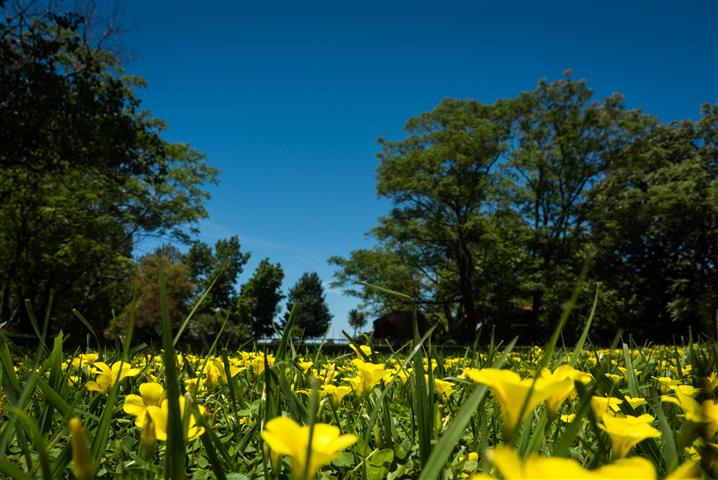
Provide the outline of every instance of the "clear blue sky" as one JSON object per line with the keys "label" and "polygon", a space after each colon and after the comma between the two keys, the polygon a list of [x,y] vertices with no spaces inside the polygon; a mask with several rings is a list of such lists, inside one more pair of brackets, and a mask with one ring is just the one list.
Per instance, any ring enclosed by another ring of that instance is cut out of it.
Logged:
{"label": "clear blue sky", "polygon": [[[572,68],[575,78],[585,78],[600,98],[616,91],[625,94],[627,104],[668,120],[698,117],[700,104],[718,102],[718,2],[547,2],[399,3],[197,2],[153,2],[128,2],[121,8],[121,22],[132,30],[121,41],[137,57],[127,64],[128,72],[145,77],[149,86],[139,93],[147,109],[168,123],[167,140],[186,142],[207,155],[210,164],[221,169],[220,185],[212,190],[208,220],[202,223],[200,238],[210,243],[236,233],[253,256],[241,280],[246,279],[262,257],[284,265],[287,289],[304,271],[316,271],[328,283],[334,274],[326,258],[372,245],[364,235],[390,207],[375,195],[376,138],[400,139],[407,118],[433,108],[443,97],[474,98],[487,102],[533,88],[539,78],[557,79],[565,68]],[[331,336],[338,338],[355,300],[329,289],[327,299],[334,318]]]}

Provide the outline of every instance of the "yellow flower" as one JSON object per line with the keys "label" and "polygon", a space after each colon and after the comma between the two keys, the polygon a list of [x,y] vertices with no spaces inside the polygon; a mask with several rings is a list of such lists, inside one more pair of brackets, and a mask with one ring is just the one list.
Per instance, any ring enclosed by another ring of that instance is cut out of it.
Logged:
{"label": "yellow flower", "polygon": [[622,459],[594,470],[586,470],[576,461],[571,459],[554,457],[543,457],[534,452],[522,460],[514,450],[504,445],[486,452],[490,461],[502,475],[505,480],[520,480],[524,479],[541,480],[575,480],[590,479],[594,480],[605,479],[645,479],[656,478],[655,468],[649,460],[641,457],[635,457],[628,459]]}
{"label": "yellow flower", "polygon": [[546,405],[550,414],[555,416],[566,399],[575,394],[574,382],[580,382],[584,384],[589,383],[593,377],[589,374],[578,370],[565,363],[557,368],[552,372],[545,368],[541,371],[541,379],[551,382],[560,381],[567,377],[570,381],[563,390],[549,397],[546,401]]}
{"label": "yellow flower", "polygon": [[[523,379],[516,373],[509,370],[501,369],[486,368],[476,372],[471,371],[465,372],[473,382],[487,384],[492,391],[501,408],[504,434],[508,436],[512,433],[519,423],[526,419],[531,412],[542,402],[548,398],[566,391],[573,383],[571,379],[566,377],[559,379],[547,379],[539,377],[535,382],[532,378]],[[520,412],[525,403],[526,406],[520,419]]]}
{"label": "yellow flower", "polygon": [[198,393],[206,390],[206,387],[204,378],[197,377],[193,378],[185,379],[184,382],[185,390],[194,396],[196,396]]}
{"label": "yellow flower", "polygon": [[647,403],[647,402],[644,398],[638,397],[623,396],[628,404],[634,409],[640,406],[648,404]]}
{"label": "yellow flower", "polygon": [[717,372],[711,372],[711,373],[706,379],[704,390],[705,390],[707,394],[712,395],[714,390],[718,387],[718,374],[715,373]]}
{"label": "yellow flower", "polygon": [[141,396],[131,394],[126,396],[123,406],[123,410],[127,413],[136,417],[135,426],[142,427],[145,421],[145,415],[149,406],[155,406],[160,407],[162,402],[166,396],[163,386],[157,383],[142,383],[139,388]]}
{"label": "yellow flower", "polygon": [[671,386],[680,384],[679,380],[672,379],[671,377],[661,377],[651,377],[658,381],[659,388],[662,394],[665,394],[669,392]]}
{"label": "yellow flower", "polygon": [[157,439],[155,426],[153,421],[151,415],[147,414],[148,415],[144,415],[144,420],[141,429],[141,441],[143,445],[146,449],[151,449],[154,445]]}
{"label": "yellow flower", "polygon": [[[210,386],[216,385],[219,381],[223,384],[227,384],[227,373],[223,361],[217,358],[213,358],[207,362],[204,371],[208,382]],[[231,377],[233,377],[244,369],[242,368],[230,365],[229,369]]]}
{"label": "yellow flower", "polygon": [[400,365],[391,370],[383,377],[383,380],[386,384],[394,379],[396,379],[403,384],[406,384],[413,370],[406,368],[402,368]]}
{"label": "yellow flower", "polygon": [[572,414],[564,414],[560,416],[560,420],[565,423],[569,423],[573,422],[576,416],[576,414],[574,413]]}
{"label": "yellow flower", "polygon": [[105,362],[97,362],[94,365],[98,374],[95,381],[90,381],[86,383],[87,390],[99,392],[105,394],[112,388],[114,384],[129,376],[135,376],[139,374],[139,369],[131,367],[130,363],[115,362],[110,368]]}
{"label": "yellow flower", "polygon": [[675,469],[671,474],[667,476],[665,480],[701,480],[703,477],[701,471],[700,464],[690,458]]}
{"label": "yellow flower", "polygon": [[[154,423],[156,440],[167,441],[168,404],[168,399],[162,400],[161,407],[151,405],[147,407],[147,413],[151,418],[152,422]],[[194,416],[190,412],[187,431],[185,432],[187,441],[192,441],[196,439],[204,433],[204,427],[197,426]],[[184,418],[185,404],[185,397],[179,396],[180,415]],[[205,410],[203,406],[198,406],[200,414],[204,415]]]}
{"label": "yellow flower", "polygon": [[348,386],[337,386],[329,384],[330,385],[322,385],[320,389],[322,395],[328,395],[334,407],[338,408],[342,401],[344,397],[348,394],[352,392],[352,388]]}
{"label": "yellow flower", "polygon": [[605,376],[610,379],[612,383],[617,384],[621,382],[621,381],[625,378],[621,375],[610,373],[605,373]]}
{"label": "yellow flower", "polygon": [[599,427],[608,433],[611,439],[614,458],[623,458],[635,445],[644,440],[650,438],[661,438],[661,433],[650,425],[654,418],[651,415],[645,414],[638,417],[628,415],[624,416],[616,416],[606,415],[602,417]]}
{"label": "yellow flower", "polygon": [[718,429],[718,400],[706,400],[700,405],[692,396],[676,392],[676,396],[662,396],[661,400],[665,402],[677,404],[683,410],[686,421],[696,424],[704,425],[706,438],[713,439]]}
{"label": "yellow flower", "polygon": [[349,379],[348,380],[357,396],[360,397],[370,392],[381,379],[388,373],[383,364],[374,364],[369,362],[365,362],[359,359],[355,359],[351,362],[355,365],[357,376]]}
{"label": "yellow flower", "polygon": [[673,385],[669,387],[670,390],[679,394],[695,397],[701,392],[701,389],[694,387],[690,385]]}
{"label": "yellow flower", "polygon": [[300,368],[301,368],[303,374],[306,374],[309,369],[313,366],[313,362],[311,361],[299,361],[298,363]]}
{"label": "yellow flower", "polygon": [[69,421],[71,435],[72,453],[75,474],[78,480],[91,480],[94,476],[94,465],[83,429],[81,422],[76,416]]}
{"label": "yellow flower", "polygon": [[[623,376],[624,380],[628,381],[628,373],[626,368],[622,367],[617,367],[623,374]],[[634,369],[634,374],[637,379],[641,374],[643,372]]]}
{"label": "yellow flower", "polygon": [[[437,393],[445,400],[448,400],[449,396],[453,393],[454,384],[450,382],[439,379],[434,379],[435,388]],[[428,384],[428,375],[425,375],[425,380]]]}
{"label": "yellow flower", "polygon": [[591,399],[591,407],[596,418],[599,419],[606,415],[616,415],[614,414],[621,411],[619,405],[623,404],[623,400],[613,397],[603,397],[593,396]]}
{"label": "yellow flower", "polygon": [[275,454],[289,456],[292,460],[292,479],[303,479],[306,471],[307,478],[313,478],[319,469],[333,460],[338,452],[352,445],[358,441],[358,437],[352,434],[341,435],[338,427],[326,424],[315,424],[311,433],[311,447],[309,443],[310,431],[309,426],[301,426],[291,419],[286,417],[275,417],[266,424],[260,435]]}
{"label": "yellow flower", "polygon": [[370,358],[373,353],[371,347],[367,345],[360,345],[358,350],[353,344],[349,344],[350,348],[354,351],[357,356],[357,359],[363,360],[364,358],[365,357],[360,354],[359,350],[368,358]]}
{"label": "yellow flower", "polygon": [[99,358],[99,354],[95,353],[89,353],[85,354],[81,354],[77,357],[73,358],[71,364],[74,369],[78,370],[84,367],[88,367],[93,365],[97,362]]}

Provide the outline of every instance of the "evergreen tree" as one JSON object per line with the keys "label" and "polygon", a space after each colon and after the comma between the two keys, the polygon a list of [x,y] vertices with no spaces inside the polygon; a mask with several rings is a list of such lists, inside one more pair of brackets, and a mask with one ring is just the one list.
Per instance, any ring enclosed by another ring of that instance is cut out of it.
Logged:
{"label": "evergreen tree", "polygon": [[325,301],[324,289],[320,278],[316,272],[303,274],[289,292],[288,298],[287,311],[280,327],[285,328],[291,312],[296,304],[295,319],[295,326],[302,332],[305,338],[316,338],[324,335],[331,323],[332,316]]}
{"label": "evergreen tree", "polygon": [[284,277],[284,273],[280,263],[272,264],[266,257],[260,263],[250,279],[242,286],[237,305],[239,321],[248,325],[252,336],[256,339],[271,336],[274,332],[274,319],[281,301],[284,297],[281,291],[281,287]]}

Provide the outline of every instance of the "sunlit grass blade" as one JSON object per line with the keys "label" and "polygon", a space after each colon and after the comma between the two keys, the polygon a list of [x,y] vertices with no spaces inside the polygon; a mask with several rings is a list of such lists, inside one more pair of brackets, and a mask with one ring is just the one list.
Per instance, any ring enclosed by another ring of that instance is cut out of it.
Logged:
{"label": "sunlit grass blade", "polygon": [[581,334],[575,346],[570,360],[568,365],[575,366],[581,352],[582,351],[586,341],[593,321],[598,303],[599,295],[599,289],[597,286],[592,307],[590,313],[587,319]]}
{"label": "sunlit grass blade", "polygon": [[218,277],[215,278],[197,301],[190,312],[187,316],[183,321],[178,330],[173,340],[173,346],[176,346],[184,331],[197,310],[201,306],[213,287]]}
{"label": "sunlit grass blade", "polygon": [[368,362],[372,361],[371,360],[364,352],[360,347],[360,344],[354,338],[349,335],[346,331],[342,330],[342,333],[344,336],[354,348],[355,352],[359,352],[358,353],[364,361]]}
{"label": "sunlit grass blade", "polygon": [[[428,460],[431,449],[431,441],[433,421],[433,417],[431,414],[430,402],[433,404],[428,396],[426,381],[424,373],[424,358],[430,361],[426,355],[423,348],[423,343],[420,338],[417,323],[416,311],[414,310],[412,330],[413,328],[414,349],[425,354],[415,356],[414,359],[414,373],[412,376],[412,384],[413,388],[412,397],[418,432],[418,439],[421,465],[424,466]],[[428,368],[431,369],[431,364],[428,362]]]}
{"label": "sunlit grass blade", "polygon": [[362,281],[357,281],[356,283],[374,290],[394,296],[400,298],[409,302],[413,304],[415,300],[410,296],[403,293],[399,292],[380,286],[366,282]]}
{"label": "sunlit grass blade", "polygon": [[167,393],[168,416],[167,421],[167,442],[165,456],[165,479],[181,480],[186,477],[185,466],[185,438],[179,402],[180,393],[173,339],[169,315],[167,287],[165,274],[160,262],[160,296],[163,356],[163,360]]}
{"label": "sunlit grass blade", "polygon": [[292,308],[287,319],[282,337],[276,351],[276,358],[278,362],[284,360],[292,342],[292,337],[296,319],[296,310],[297,306],[295,303]]}
{"label": "sunlit grass blade", "polygon": [[627,344],[623,343],[622,347],[629,389],[630,393],[632,397],[638,397],[642,396],[640,392],[638,382],[633,365],[631,354],[628,348]]}
{"label": "sunlit grass blade", "polygon": [[662,407],[661,402],[656,402],[654,407],[658,423],[658,427],[662,434],[663,458],[666,472],[672,472],[678,464],[680,459],[677,448],[677,444],[675,434],[671,428]]}

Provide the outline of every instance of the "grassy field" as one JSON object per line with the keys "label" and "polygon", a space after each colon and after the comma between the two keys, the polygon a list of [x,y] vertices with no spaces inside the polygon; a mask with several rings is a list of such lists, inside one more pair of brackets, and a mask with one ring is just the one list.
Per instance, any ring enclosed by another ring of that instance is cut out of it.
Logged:
{"label": "grassy field", "polygon": [[164,352],[152,352],[143,347],[129,350],[129,335],[124,349],[63,354],[61,335],[54,339],[54,345],[23,356],[3,335],[1,350],[3,411],[0,429],[0,472],[14,478],[65,478],[74,474],[79,478],[181,478],[321,478],[396,479],[401,478],[710,478],[716,476],[718,412],[715,345],[706,343],[669,346],[618,345],[613,349],[555,348],[555,339],[545,347],[514,349],[511,344],[468,348],[463,355],[447,356],[420,339],[391,354],[376,354],[370,347],[351,345],[343,355],[325,356],[320,348],[300,354],[288,334],[274,352],[215,350],[204,356],[175,352],[171,336],[166,338]]}
{"label": "grassy field", "polygon": [[[310,350],[295,345],[292,316],[279,344],[271,351],[219,349],[221,331],[209,351],[199,356],[176,348],[189,319],[173,333],[163,300],[161,351],[133,344],[131,324],[120,348],[64,353],[62,333],[46,346],[42,329],[34,322],[40,345],[34,354],[23,353],[0,331],[1,392],[0,399],[0,473],[11,478],[116,478],[319,479],[350,478],[362,479],[555,478],[717,478],[718,470],[717,344],[709,341],[666,346],[638,345],[617,341],[613,348],[591,348],[586,341],[593,317],[588,318],[578,343],[571,348],[557,346],[568,312],[560,319],[549,342],[542,347],[515,347],[515,342],[468,347],[460,354],[445,354],[429,341],[429,332],[397,350],[381,353],[352,341],[343,354],[323,355],[321,345]],[[95,339],[92,327],[80,316]]]}

